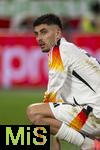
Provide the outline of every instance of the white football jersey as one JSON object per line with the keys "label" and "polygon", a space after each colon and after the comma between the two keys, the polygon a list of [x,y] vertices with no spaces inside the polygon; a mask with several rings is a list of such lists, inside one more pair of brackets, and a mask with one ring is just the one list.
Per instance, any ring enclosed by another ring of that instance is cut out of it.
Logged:
{"label": "white football jersey", "polygon": [[49,75],[48,87],[44,97],[44,101],[47,102],[57,102],[63,101],[71,104],[78,105],[87,105],[91,106],[96,117],[100,118],[100,65],[97,61],[96,59],[91,56],[85,51],[78,47],[72,43],[68,42],[63,38],[61,38],[58,45],[57,45],[50,51],[48,55]]}

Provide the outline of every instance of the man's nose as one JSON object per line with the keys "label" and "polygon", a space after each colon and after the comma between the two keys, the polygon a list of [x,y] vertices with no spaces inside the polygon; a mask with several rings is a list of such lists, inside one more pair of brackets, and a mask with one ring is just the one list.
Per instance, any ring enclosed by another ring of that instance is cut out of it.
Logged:
{"label": "man's nose", "polygon": [[39,35],[38,34],[37,40],[38,42],[42,40],[42,37]]}

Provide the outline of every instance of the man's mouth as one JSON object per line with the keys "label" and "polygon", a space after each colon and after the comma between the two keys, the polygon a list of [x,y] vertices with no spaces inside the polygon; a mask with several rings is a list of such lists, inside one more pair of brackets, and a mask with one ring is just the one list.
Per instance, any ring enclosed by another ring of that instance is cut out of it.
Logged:
{"label": "man's mouth", "polygon": [[44,47],[45,45],[45,43],[40,43],[40,45],[39,43],[40,47]]}

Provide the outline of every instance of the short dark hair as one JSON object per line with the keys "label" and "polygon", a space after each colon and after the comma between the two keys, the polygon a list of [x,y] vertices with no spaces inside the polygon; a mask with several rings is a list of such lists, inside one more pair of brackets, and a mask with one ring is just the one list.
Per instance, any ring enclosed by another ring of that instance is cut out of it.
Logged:
{"label": "short dark hair", "polygon": [[60,19],[57,15],[53,14],[46,14],[44,15],[43,15],[37,18],[33,23],[33,28],[36,26],[43,24],[52,25],[58,25],[61,30],[62,30],[62,23]]}

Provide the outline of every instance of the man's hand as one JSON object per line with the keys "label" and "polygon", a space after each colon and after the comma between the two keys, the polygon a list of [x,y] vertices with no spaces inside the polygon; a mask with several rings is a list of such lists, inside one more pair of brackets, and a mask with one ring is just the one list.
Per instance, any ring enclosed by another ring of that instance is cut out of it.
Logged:
{"label": "man's hand", "polygon": [[52,150],[61,150],[61,146],[60,141],[58,138],[53,137],[53,139]]}

